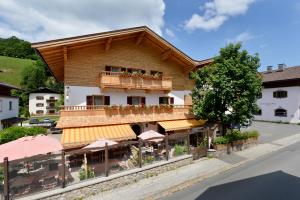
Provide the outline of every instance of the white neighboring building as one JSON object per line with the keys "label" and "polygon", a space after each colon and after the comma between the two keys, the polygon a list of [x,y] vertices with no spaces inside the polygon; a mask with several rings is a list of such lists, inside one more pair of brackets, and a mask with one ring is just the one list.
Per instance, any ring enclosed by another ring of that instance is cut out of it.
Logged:
{"label": "white neighboring building", "polygon": [[11,90],[14,89],[20,89],[16,87],[5,83],[1,83],[0,81],[0,130],[2,130],[2,129],[13,125],[22,121],[22,118],[18,118],[19,112],[19,101],[18,97],[11,96]]}
{"label": "white neighboring building", "polygon": [[54,91],[47,88],[42,88],[38,90],[30,93],[29,98],[29,111],[30,115],[45,115],[58,114],[55,107],[55,102],[59,100],[60,96],[60,94]]}
{"label": "white neighboring building", "polygon": [[269,66],[267,71],[261,73],[263,77],[263,86],[262,97],[257,101],[260,110],[255,117],[256,120],[261,120],[278,122],[279,121],[283,122],[296,123],[300,123],[300,66],[286,68],[285,64],[279,64],[277,69],[273,70],[271,66]]}

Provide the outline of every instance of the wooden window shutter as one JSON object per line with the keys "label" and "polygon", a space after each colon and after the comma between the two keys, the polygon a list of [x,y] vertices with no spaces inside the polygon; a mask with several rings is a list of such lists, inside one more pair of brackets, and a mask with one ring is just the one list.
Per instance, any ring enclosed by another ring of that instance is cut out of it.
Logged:
{"label": "wooden window shutter", "polygon": [[92,106],[93,104],[93,96],[87,96],[86,99],[86,105],[88,106]]}
{"label": "wooden window shutter", "polygon": [[104,105],[110,105],[110,96],[104,96]]}
{"label": "wooden window shutter", "polygon": [[105,66],[105,71],[111,71],[111,67],[109,66]]}
{"label": "wooden window shutter", "polygon": [[170,97],[170,104],[173,105],[174,103],[174,97]]}
{"label": "wooden window shutter", "polygon": [[141,70],[141,73],[144,74],[147,72],[145,70]]}
{"label": "wooden window shutter", "polygon": [[133,97],[129,96],[127,98],[127,103],[128,105],[132,105],[132,98]]}
{"label": "wooden window shutter", "polygon": [[146,105],[146,98],[145,97],[141,97],[141,104]]}
{"label": "wooden window shutter", "polygon": [[159,104],[163,104],[163,97],[159,97]]}
{"label": "wooden window shutter", "polygon": [[124,72],[126,71],[126,68],[121,68],[121,71]]}
{"label": "wooden window shutter", "polygon": [[132,73],[132,69],[130,68],[129,68],[126,70],[130,73]]}

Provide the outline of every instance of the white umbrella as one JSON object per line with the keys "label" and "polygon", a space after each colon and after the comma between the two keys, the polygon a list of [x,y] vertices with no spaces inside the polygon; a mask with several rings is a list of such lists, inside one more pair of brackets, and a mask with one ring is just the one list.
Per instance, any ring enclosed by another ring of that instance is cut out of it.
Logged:
{"label": "white umbrella", "polygon": [[149,131],[144,132],[139,135],[138,137],[143,140],[146,141],[158,142],[162,141],[165,136],[153,130],[149,130]]}
{"label": "white umbrella", "polygon": [[117,144],[118,144],[118,143],[112,140],[104,139],[98,139],[98,140],[84,147],[84,149],[89,148],[104,148],[107,142],[108,147],[109,146],[113,146]]}

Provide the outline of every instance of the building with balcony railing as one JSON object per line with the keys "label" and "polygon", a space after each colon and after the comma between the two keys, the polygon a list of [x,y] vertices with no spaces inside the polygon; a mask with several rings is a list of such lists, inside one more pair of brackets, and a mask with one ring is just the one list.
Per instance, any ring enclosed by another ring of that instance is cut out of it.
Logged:
{"label": "building with balcony railing", "polygon": [[126,135],[126,131],[120,131],[125,126],[137,135],[144,131],[153,130],[163,133],[168,132],[185,132],[197,126],[203,125],[203,121],[195,121],[191,108],[192,101],[190,94],[194,84],[189,77],[190,72],[209,64],[212,60],[198,61],[194,60],[176,48],[171,44],[146,27],[138,27],[136,28],[126,29],[95,34],[37,43],[32,45],[43,58],[52,73],[58,81],[64,82],[65,91],[64,95],[65,99],[64,104],[60,112],[60,118],[56,126],[63,129],[62,143],[67,139],[74,142],[73,148],[77,144],[85,144],[84,139],[90,134],[98,135],[98,133],[107,139],[113,138],[134,139]]}

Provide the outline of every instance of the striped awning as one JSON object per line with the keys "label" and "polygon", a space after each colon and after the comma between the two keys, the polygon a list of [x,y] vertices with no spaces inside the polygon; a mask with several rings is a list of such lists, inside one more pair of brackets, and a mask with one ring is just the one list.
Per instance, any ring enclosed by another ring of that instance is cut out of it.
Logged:
{"label": "striped awning", "polygon": [[203,126],[206,122],[208,120],[202,120],[191,119],[187,120],[181,120],[163,121],[157,123],[162,126],[165,130],[166,131],[170,131],[183,130],[190,129],[196,127]]}
{"label": "striped awning", "polygon": [[129,124],[125,124],[121,125],[115,125],[103,126],[85,127],[71,128],[67,128],[63,129],[63,133],[61,138],[61,142],[65,149],[66,148],[70,148],[87,145],[99,139],[107,139],[117,141],[128,140],[137,138],[136,137],[136,136]]}

